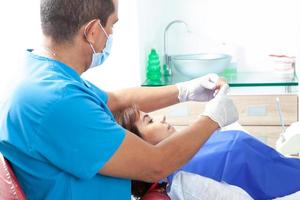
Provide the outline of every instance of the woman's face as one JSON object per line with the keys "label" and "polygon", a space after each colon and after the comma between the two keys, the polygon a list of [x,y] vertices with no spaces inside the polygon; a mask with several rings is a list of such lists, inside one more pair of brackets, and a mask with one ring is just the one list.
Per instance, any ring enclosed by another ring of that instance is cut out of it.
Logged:
{"label": "woman's face", "polygon": [[163,117],[163,119],[159,121],[155,121],[146,113],[140,111],[140,117],[138,121],[136,122],[136,126],[140,132],[143,139],[148,142],[155,145],[175,132],[176,132],[176,129],[172,126],[166,122],[166,117]]}

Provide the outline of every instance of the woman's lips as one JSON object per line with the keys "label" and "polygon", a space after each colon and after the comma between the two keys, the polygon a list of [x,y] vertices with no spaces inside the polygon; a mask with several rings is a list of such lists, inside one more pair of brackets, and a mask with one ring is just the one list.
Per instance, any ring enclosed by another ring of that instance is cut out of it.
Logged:
{"label": "woman's lips", "polygon": [[173,132],[176,131],[175,127],[171,125],[168,125],[168,130]]}

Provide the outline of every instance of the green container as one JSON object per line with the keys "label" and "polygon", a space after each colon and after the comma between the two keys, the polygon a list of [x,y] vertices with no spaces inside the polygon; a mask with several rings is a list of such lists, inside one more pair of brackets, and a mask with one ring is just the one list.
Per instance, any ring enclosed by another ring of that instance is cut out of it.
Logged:
{"label": "green container", "polygon": [[151,51],[149,55],[148,56],[147,66],[146,71],[146,77],[148,82],[155,83],[155,82],[160,83],[161,81],[161,68],[160,63],[159,56],[156,51],[155,49],[151,49]]}
{"label": "green container", "polygon": [[163,75],[166,76],[170,76],[170,72],[168,67],[165,63],[163,66]]}

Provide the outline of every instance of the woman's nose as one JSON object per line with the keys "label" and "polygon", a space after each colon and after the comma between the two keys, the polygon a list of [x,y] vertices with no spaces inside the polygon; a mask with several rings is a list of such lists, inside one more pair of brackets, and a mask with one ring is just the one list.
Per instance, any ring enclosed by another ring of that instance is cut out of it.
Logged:
{"label": "woman's nose", "polygon": [[165,123],[166,121],[166,116],[163,116],[163,120],[162,118],[161,123]]}

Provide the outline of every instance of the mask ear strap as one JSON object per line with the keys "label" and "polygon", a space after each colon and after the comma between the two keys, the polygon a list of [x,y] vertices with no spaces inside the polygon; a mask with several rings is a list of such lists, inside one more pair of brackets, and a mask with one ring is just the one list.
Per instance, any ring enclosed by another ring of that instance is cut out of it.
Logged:
{"label": "mask ear strap", "polygon": [[103,31],[107,38],[109,37],[101,23],[100,21],[99,23],[100,27]]}
{"label": "mask ear strap", "polygon": [[95,49],[94,48],[90,42],[89,43],[89,44],[94,54],[95,53],[96,53]]}

